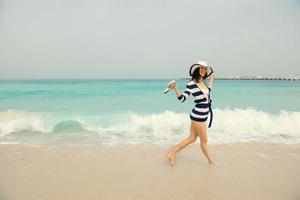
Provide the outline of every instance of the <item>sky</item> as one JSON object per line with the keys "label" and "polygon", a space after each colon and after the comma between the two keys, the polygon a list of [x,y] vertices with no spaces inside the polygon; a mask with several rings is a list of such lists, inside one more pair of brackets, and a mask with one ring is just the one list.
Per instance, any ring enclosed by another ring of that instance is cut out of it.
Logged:
{"label": "sky", "polygon": [[205,60],[214,69],[216,77],[228,77],[246,75],[258,75],[266,77],[287,77],[291,75],[300,77],[300,0],[212,0],[208,1],[200,0],[93,0],[0,0],[0,79],[119,79],[157,79],[189,77],[189,69],[191,65],[199,60]]}

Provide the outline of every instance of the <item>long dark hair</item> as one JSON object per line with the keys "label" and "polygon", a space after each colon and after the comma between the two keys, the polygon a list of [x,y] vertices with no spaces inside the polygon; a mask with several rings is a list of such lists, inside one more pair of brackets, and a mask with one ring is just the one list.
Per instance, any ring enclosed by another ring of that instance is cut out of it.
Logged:
{"label": "long dark hair", "polygon": [[192,75],[191,81],[192,80],[196,80],[197,84],[200,77],[199,68],[199,67],[195,69]]}
{"label": "long dark hair", "polygon": [[[195,69],[192,75],[192,77],[190,81],[192,80],[196,80],[197,84],[198,82],[198,81],[201,76],[199,71],[200,67],[199,67]],[[207,71],[204,77],[202,77],[204,82],[206,81]]]}

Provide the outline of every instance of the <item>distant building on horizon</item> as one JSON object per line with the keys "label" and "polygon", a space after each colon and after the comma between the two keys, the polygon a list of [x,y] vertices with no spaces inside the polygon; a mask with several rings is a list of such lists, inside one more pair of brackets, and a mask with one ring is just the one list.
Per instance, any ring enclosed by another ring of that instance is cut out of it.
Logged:
{"label": "distant building on horizon", "polygon": [[[215,77],[216,80],[282,80],[295,81],[299,81],[300,79],[297,75],[292,76],[291,74],[289,77],[265,77],[258,75],[241,75],[243,76],[239,76],[223,77]],[[189,78],[179,78],[182,79],[191,79]]]}

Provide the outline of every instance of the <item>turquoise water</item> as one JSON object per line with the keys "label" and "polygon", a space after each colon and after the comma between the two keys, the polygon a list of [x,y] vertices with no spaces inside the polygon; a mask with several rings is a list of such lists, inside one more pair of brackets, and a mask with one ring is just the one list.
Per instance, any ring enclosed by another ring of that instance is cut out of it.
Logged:
{"label": "turquoise water", "polygon": [[[170,80],[0,80],[0,143],[17,143],[63,145],[88,145],[143,144],[168,144],[175,143],[189,132],[189,113],[194,105],[192,95],[185,103],[178,102],[174,90],[165,95],[161,94]],[[229,142],[238,142],[257,139],[266,141],[292,143],[299,142],[300,106],[300,81],[263,81],[229,80],[215,80],[211,94],[213,108],[215,112],[213,126],[209,131],[211,132],[212,143]],[[180,79],[176,81],[182,93],[188,80]]]}
{"label": "turquoise water", "polygon": [[[65,112],[116,113],[130,111],[147,114],[152,113],[159,113],[169,109],[178,112],[183,112],[190,108],[193,104],[192,98],[184,104],[179,106],[173,91],[167,95],[162,95],[162,91],[169,80],[63,80],[51,81],[0,81],[0,110],[3,111],[10,109],[44,112]],[[213,107],[222,109],[227,107],[234,108],[247,108],[251,106],[269,113],[277,113],[282,110],[300,111],[300,83],[295,81],[257,81],[235,80],[231,81],[225,80],[216,80],[213,86],[213,90],[211,94],[213,101]],[[185,89],[186,80],[181,79],[176,81],[181,92]]]}

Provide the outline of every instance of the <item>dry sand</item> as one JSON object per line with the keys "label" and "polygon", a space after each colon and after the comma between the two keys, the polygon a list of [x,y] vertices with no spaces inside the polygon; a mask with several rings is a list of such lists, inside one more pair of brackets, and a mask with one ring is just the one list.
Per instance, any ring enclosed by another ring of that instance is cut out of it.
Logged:
{"label": "dry sand", "polygon": [[197,143],[193,144],[184,149],[178,154],[175,167],[170,166],[165,156],[166,152],[171,146],[136,146],[101,148],[63,148],[35,147],[23,145],[0,145],[0,200],[85,200],[102,199],[107,200],[112,199],[121,200],[156,199],[189,200],[195,199],[250,200],[300,200],[300,145],[289,145],[251,142],[253,143],[213,145],[209,147],[218,164],[217,166],[209,166]]}

